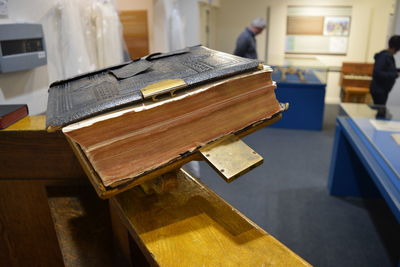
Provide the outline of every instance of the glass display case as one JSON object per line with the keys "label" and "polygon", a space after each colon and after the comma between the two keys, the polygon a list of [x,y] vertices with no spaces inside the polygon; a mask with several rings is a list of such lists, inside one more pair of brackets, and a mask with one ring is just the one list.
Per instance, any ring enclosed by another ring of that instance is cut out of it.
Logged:
{"label": "glass display case", "polygon": [[327,80],[328,67],[316,58],[292,58],[288,57],[283,60],[282,64],[276,65],[272,67],[274,71],[272,76],[274,81],[278,83],[290,83],[313,84],[326,84]]}
{"label": "glass display case", "polygon": [[348,103],[341,103],[339,115],[337,119],[333,152],[328,182],[329,192],[334,195],[361,197],[383,197],[397,219],[400,223],[400,110],[400,106],[372,106],[364,104]]}
{"label": "glass display case", "polygon": [[272,78],[277,84],[276,96],[280,102],[289,103],[289,109],[283,113],[283,118],[271,127],[313,130],[321,130],[323,123],[324,104],[327,78],[328,68],[315,58],[287,58],[279,65],[272,66],[273,69]]}

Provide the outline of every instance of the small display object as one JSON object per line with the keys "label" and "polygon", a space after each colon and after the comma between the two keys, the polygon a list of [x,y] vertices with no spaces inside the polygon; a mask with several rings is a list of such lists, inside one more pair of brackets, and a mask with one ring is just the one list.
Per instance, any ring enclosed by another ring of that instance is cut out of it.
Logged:
{"label": "small display object", "polygon": [[324,22],[324,35],[335,36],[347,36],[349,35],[350,27],[350,17],[348,16],[344,16],[340,17],[325,17]]}
{"label": "small display object", "polygon": [[274,124],[273,127],[297,129],[316,130],[321,130],[323,122],[324,103],[327,75],[327,67],[315,59],[286,59],[282,65],[272,67],[274,71],[271,78],[277,83],[278,88],[276,91],[277,98],[280,102],[289,103],[289,110],[283,114],[283,119]]}

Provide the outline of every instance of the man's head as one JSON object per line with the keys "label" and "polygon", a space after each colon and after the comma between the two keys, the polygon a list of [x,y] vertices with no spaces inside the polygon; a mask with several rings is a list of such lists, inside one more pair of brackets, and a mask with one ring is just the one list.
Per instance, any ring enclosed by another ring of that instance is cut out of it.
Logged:
{"label": "man's head", "polygon": [[250,30],[256,35],[260,34],[266,26],[266,22],[265,19],[261,18],[257,18],[253,20],[250,25]]}
{"label": "man's head", "polygon": [[400,35],[396,35],[392,36],[389,40],[388,45],[389,45],[389,49],[393,51],[395,53],[399,51],[400,49]]}

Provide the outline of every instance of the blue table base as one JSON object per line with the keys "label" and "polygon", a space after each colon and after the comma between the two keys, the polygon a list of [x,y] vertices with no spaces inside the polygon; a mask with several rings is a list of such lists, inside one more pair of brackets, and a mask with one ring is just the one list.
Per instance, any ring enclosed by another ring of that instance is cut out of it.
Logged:
{"label": "blue table base", "polygon": [[289,103],[289,109],[285,112],[284,112],[281,120],[271,125],[271,127],[294,129],[317,130],[321,130],[323,123],[324,104],[326,84],[321,83],[313,73],[308,73],[305,77],[306,81],[300,81],[296,74],[287,74],[287,81],[279,81],[280,77],[280,71],[272,75],[273,80],[277,81],[277,85],[276,94],[278,101],[285,103]]}
{"label": "blue table base", "polygon": [[398,177],[394,177],[390,169],[385,162],[375,150],[368,140],[352,121],[348,118],[338,118],[329,176],[328,181],[328,187],[330,194],[342,196],[369,197],[383,197],[396,218],[400,223],[400,194],[397,188],[393,186],[392,179],[398,179]]}

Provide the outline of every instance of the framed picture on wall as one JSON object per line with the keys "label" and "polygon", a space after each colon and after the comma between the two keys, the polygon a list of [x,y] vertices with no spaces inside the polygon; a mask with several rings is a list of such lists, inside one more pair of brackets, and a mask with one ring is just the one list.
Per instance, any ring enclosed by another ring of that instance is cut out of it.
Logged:
{"label": "framed picture on wall", "polygon": [[350,17],[334,17],[326,16],[324,19],[324,27],[323,34],[329,36],[347,36],[349,35],[350,25]]}

